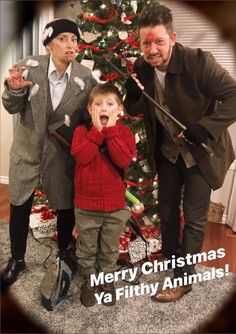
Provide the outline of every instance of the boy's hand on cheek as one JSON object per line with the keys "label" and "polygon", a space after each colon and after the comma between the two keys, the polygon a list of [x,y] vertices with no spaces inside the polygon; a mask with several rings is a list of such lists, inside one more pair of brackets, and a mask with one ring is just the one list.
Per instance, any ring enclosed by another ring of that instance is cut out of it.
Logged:
{"label": "boy's hand on cheek", "polygon": [[116,109],[114,109],[110,114],[107,124],[107,127],[110,127],[116,125],[116,123],[118,115],[118,110]]}
{"label": "boy's hand on cheek", "polygon": [[91,114],[93,126],[97,128],[99,130],[97,131],[102,131],[102,127],[103,129],[100,118],[99,111],[95,108],[92,112],[92,114]]}

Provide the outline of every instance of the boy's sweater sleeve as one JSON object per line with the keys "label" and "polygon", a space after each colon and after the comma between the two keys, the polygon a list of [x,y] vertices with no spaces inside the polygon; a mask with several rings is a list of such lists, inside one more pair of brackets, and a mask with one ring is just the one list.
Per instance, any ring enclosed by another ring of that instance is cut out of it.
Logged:
{"label": "boy's sweater sleeve", "polygon": [[98,153],[99,151],[99,147],[102,143],[104,139],[104,133],[100,132],[94,127],[93,127],[88,131],[86,127],[84,126],[78,126],[75,131],[74,134],[71,149],[71,153],[74,158],[79,165],[88,165],[94,158]]}
{"label": "boy's sweater sleeve", "polygon": [[136,153],[135,138],[133,133],[127,126],[121,125],[116,125],[107,128],[103,130],[105,134],[105,139],[107,144],[107,148],[110,156],[114,164],[123,169],[127,170],[133,158],[136,157]]}

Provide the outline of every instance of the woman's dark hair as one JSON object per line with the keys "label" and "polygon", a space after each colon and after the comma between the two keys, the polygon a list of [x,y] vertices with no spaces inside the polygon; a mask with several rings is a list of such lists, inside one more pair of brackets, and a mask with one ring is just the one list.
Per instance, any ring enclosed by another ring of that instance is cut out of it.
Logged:
{"label": "woman's dark hair", "polygon": [[139,30],[143,27],[160,25],[164,25],[169,33],[173,33],[173,19],[172,14],[170,9],[156,1],[152,2],[145,6],[145,7],[142,11],[139,18],[138,26]]}

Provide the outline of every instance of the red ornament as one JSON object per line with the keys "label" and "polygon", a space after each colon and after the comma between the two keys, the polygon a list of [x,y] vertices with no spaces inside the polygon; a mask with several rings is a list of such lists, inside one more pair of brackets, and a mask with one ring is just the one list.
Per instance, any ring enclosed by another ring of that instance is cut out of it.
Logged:
{"label": "red ornament", "polygon": [[133,63],[132,62],[127,60],[126,64],[126,68],[128,72],[133,72]]}
{"label": "red ornament", "polygon": [[128,250],[128,248],[130,241],[130,236],[126,235],[126,233],[124,233],[120,236],[119,243],[119,250],[123,252]]}
{"label": "red ornament", "polygon": [[109,74],[107,73],[103,73],[100,75],[106,79],[106,80],[111,81],[116,79],[120,76],[119,75],[118,73],[113,73]]}
{"label": "red ornament", "polygon": [[35,190],[35,195],[37,195],[42,198],[46,198],[46,195],[43,193],[38,189]]}
{"label": "red ornament", "polygon": [[141,196],[146,196],[148,192],[146,190],[142,189],[143,190],[139,190],[141,191],[139,192]]}

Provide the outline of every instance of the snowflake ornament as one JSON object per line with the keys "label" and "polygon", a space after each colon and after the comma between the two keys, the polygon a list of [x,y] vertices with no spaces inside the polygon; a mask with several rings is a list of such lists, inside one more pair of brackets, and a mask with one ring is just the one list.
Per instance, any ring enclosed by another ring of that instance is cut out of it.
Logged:
{"label": "snowflake ornament", "polygon": [[83,35],[83,40],[87,43],[91,43],[97,40],[99,36],[100,38],[101,34],[102,33],[95,33],[97,34],[90,32],[85,32]]}
{"label": "snowflake ornament", "polygon": [[95,80],[99,83],[104,83],[104,81],[100,80],[101,75],[101,71],[99,70],[95,70],[91,72],[92,75]]}
{"label": "snowflake ornament", "polygon": [[129,20],[125,20],[126,16],[127,16],[125,12],[124,11],[121,15],[121,22],[124,24],[129,25],[133,23]]}

